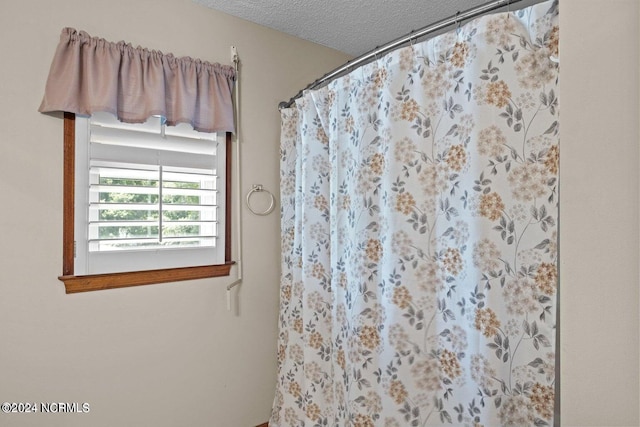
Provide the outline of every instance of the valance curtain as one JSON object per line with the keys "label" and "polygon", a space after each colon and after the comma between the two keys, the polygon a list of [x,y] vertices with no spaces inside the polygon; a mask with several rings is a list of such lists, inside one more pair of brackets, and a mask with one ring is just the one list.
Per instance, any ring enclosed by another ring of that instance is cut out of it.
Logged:
{"label": "valance curtain", "polygon": [[551,426],[554,422],[556,381],[555,356],[558,266],[559,62],[558,2],[545,2],[516,12],[487,15],[446,34],[395,51],[317,90],[306,92],[292,108],[282,110],[281,159],[282,258],[277,385],[270,427],[295,427],[514,426]]}
{"label": "valance curtain", "polygon": [[234,67],[211,63],[187,57],[177,58],[159,51],[133,47],[123,42],[112,43],[71,28],[63,28],[51,67],[39,112],[62,111],[85,115],[98,111],[110,112],[123,122],[136,123],[144,122],[151,114],[165,117],[167,125],[174,125],[181,122],[190,123],[194,129],[203,132],[234,132],[234,120],[232,94],[236,73]]}

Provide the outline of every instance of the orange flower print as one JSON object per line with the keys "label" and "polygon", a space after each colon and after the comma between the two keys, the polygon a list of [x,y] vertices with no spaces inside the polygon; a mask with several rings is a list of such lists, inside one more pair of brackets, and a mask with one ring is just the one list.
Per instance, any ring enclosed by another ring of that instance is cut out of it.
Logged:
{"label": "orange flower print", "polygon": [[288,390],[290,394],[297,398],[298,397],[299,397],[301,393],[301,389],[300,385],[296,382],[293,381],[289,383],[289,385]]}
{"label": "orange flower print", "polygon": [[493,221],[500,219],[505,206],[499,194],[495,192],[492,192],[487,194],[483,194],[480,198],[479,211],[480,215],[485,217]]}
{"label": "orange flower print", "polygon": [[298,318],[297,318],[294,320],[293,327],[296,332],[301,334],[303,331],[303,323],[302,319]]}
{"label": "orange flower print", "polygon": [[393,297],[393,301],[398,307],[402,309],[407,308],[410,304],[412,300],[411,294],[408,289],[404,286],[399,286],[394,289]]}
{"label": "orange flower print", "polygon": [[348,278],[345,272],[340,272],[338,280],[338,284],[342,289],[346,289],[348,282]]}
{"label": "orange flower print", "polygon": [[363,326],[360,331],[359,338],[363,346],[371,350],[377,348],[380,344],[380,338],[378,332],[376,328],[371,326]]}
{"label": "orange flower print", "polygon": [[373,174],[380,176],[384,171],[384,164],[385,164],[383,155],[379,153],[376,153],[370,158],[369,165]]}
{"label": "orange flower print", "polygon": [[382,411],[382,401],[380,396],[377,392],[370,390],[367,394],[366,398],[362,400],[362,406],[365,407],[370,414],[374,414],[378,413]]}
{"label": "orange flower print", "polygon": [[557,269],[555,264],[547,263],[541,263],[538,268],[536,273],[535,280],[538,290],[542,293],[548,295],[553,295],[555,292],[557,284]]}
{"label": "orange flower print", "polygon": [[322,335],[318,332],[314,332],[310,334],[309,339],[309,345],[311,348],[318,349],[323,344],[323,340]]}
{"label": "orange flower print", "polygon": [[410,215],[412,213],[416,203],[414,197],[408,192],[403,192],[398,195],[396,201],[396,210],[406,215]]}
{"label": "orange flower print", "polygon": [[293,227],[291,227],[283,231],[282,246],[282,253],[288,253],[292,251],[294,241],[295,231]]}
{"label": "orange flower print", "polygon": [[325,104],[330,108],[333,104],[336,98],[336,92],[332,90],[331,91],[330,90],[325,98]]}
{"label": "orange flower print", "polygon": [[559,28],[558,26],[554,26],[551,31],[550,34],[549,40],[547,45],[552,54],[557,57],[559,54]]}
{"label": "orange flower print", "polygon": [[413,99],[409,99],[408,101],[402,103],[400,118],[407,121],[412,122],[416,118],[419,111],[419,106],[417,102]]}
{"label": "orange flower print", "polygon": [[405,400],[407,398],[408,394],[402,382],[398,380],[394,380],[390,383],[388,392],[389,396],[393,399],[396,404],[402,404]]}
{"label": "orange flower print", "polygon": [[379,240],[375,239],[370,239],[367,243],[366,249],[365,251],[368,258],[374,262],[379,262],[382,256],[383,249],[381,244]]}
{"label": "orange flower print", "polygon": [[314,200],[314,205],[317,209],[321,211],[325,211],[328,210],[328,205],[329,207],[327,200],[324,196],[325,195],[317,195]]}
{"label": "orange flower print", "polygon": [[443,373],[447,375],[449,379],[453,379],[461,375],[462,371],[456,354],[446,349],[442,353],[440,357],[440,363]]}
{"label": "orange flower print", "polygon": [[324,277],[325,273],[325,269],[323,265],[319,263],[314,263],[312,268],[311,275],[316,278],[318,279],[322,279]]}
{"label": "orange flower print", "polygon": [[476,329],[481,331],[485,337],[490,338],[494,336],[500,326],[500,322],[497,317],[497,316],[493,310],[489,308],[481,308],[476,310],[475,315],[475,321],[474,325]]}
{"label": "orange flower print", "polygon": [[311,403],[307,405],[306,414],[307,418],[315,421],[319,418],[321,413],[320,410],[319,406],[315,403]]}
{"label": "orange flower print", "polygon": [[453,65],[459,68],[463,68],[465,65],[466,59],[468,55],[469,51],[469,45],[465,42],[457,42],[454,46],[452,55],[450,60]]}
{"label": "orange flower print", "polygon": [[502,108],[506,106],[509,102],[511,95],[509,88],[504,81],[500,80],[501,81],[492,82],[487,85],[486,100],[487,103]]}
{"label": "orange flower print", "polygon": [[550,386],[546,386],[536,382],[533,387],[530,396],[530,398],[536,410],[541,416],[543,418],[549,419],[553,416],[554,408],[554,388]]}
{"label": "orange flower print", "polygon": [[353,427],[375,427],[374,423],[372,419],[369,415],[359,414],[357,414],[353,422]]}
{"label": "orange flower print", "polygon": [[559,149],[558,145],[552,145],[548,151],[546,156],[545,165],[550,174],[557,175],[559,170]]}
{"label": "orange flower print", "polygon": [[291,286],[289,285],[283,285],[281,289],[281,299],[284,301],[289,301],[291,298]]}
{"label": "orange flower print", "polygon": [[323,128],[320,128],[320,126],[317,130],[316,139],[324,145],[328,145],[329,143],[329,139]]}
{"label": "orange flower print", "polygon": [[444,254],[443,263],[447,271],[452,275],[457,276],[461,272],[463,267],[463,263],[461,255],[459,249],[455,248],[448,248]]}
{"label": "orange flower print", "polygon": [[345,131],[346,133],[350,133],[354,131],[355,127],[355,121],[353,117],[354,116],[348,116],[345,120]]}
{"label": "orange flower print", "polygon": [[450,147],[447,156],[446,161],[450,168],[455,171],[460,172],[463,168],[466,163],[467,159],[466,151],[462,145],[454,145]]}
{"label": "orange flower print", "polygon": [[344,371],[346,363],[346,362],[344,350],[340,349],[341,350],[338,350],[336,358],[338,364]]}
{"label": "orange flower print", "polygon": [[388,78],[388,72],[386,68],[381,68],[374,74],[373,79],[374,85],[376,89],[380,90],[381,89],[385,86],[387,78]]}

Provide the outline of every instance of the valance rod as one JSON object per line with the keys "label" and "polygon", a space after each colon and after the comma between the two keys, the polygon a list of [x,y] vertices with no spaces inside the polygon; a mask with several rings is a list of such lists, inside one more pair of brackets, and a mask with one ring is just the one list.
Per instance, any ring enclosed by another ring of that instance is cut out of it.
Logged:
{"label": "valance rod", "polygon": [[[288,108],[292,106],[296,99],[300,98],[305,91],[317,88],[346,73],[358,66],[363,65],[374,59],[379,55],[389,52],[407,43],[466,20],[474,18],[493,11],[502,7],[517,3],[524,0],[496,0],[464,11],[450,17],[429,25],[390,42],[382,46],[379,46],[368,52],[350,61],[319,78],[299,92],[292,98],[288,101],[284,101],[279,104],[279,109]],[[541,0],[531,2],[534,3],[541,2]]]}

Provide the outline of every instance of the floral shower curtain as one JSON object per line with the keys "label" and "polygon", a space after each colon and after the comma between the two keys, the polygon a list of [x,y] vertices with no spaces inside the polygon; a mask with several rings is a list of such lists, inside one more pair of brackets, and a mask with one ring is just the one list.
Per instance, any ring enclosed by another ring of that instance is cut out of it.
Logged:
{"label": "floral shower curtain", "polygon": [[317,90],[308,92],[291,108],[282,111],[281,170],[282,228],[282,266],[278,376],[270,427],[358,426],[534,426],[554,425],[558,192],[559,139],[558,82],[558,3],[546,2],[515,12],[484,16],[444,35],[393,52]]}

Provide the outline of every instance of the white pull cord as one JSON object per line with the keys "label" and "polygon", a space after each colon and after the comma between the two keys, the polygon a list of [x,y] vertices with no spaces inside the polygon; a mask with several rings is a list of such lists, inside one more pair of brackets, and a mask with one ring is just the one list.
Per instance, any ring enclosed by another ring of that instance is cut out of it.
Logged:
{"label": "white pull cord", "polygon": [[236,80],[234,88],[235,96],[235,107],[236,129],[235,133],[236,149],[235,173],[237,203],[236,210],[236,216],[235,220],[237,229],[237,254],[238,258],[236,263],[237,267],[237,277],[235,281],[226,286],[226,291],[227,310],[232,311],[232,305],[231,290],[242,282],[242,235],[241,212],[242,203],[241,196],[241,184],[240,180],[241,176],[240,161],[241,154],[240,131],[240,112],[239,105],[240,101],[239,92],[239,59],[235,45],[231,46],[231,57],[236,73]]}

